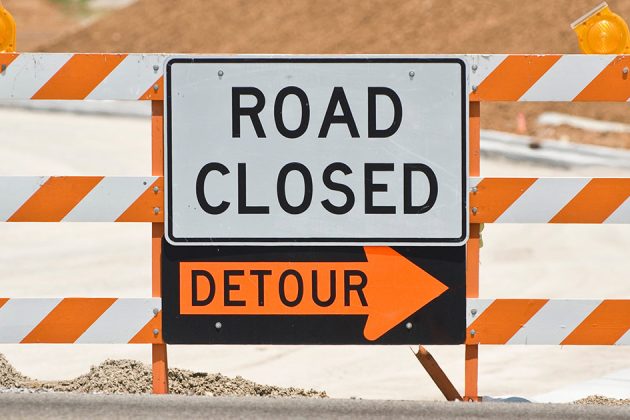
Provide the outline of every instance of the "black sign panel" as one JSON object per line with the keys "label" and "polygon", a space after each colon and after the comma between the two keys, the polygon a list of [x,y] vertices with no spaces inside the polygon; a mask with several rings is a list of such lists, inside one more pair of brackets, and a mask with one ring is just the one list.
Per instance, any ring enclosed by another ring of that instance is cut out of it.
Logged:
{"label": "black sign panel", "polygon": [[173,247],[163,240],[162,271],[163,316],[164,340],[169,344],[463,344],[465,337],[465,247],[323,247],[319,246],[253,247]]}

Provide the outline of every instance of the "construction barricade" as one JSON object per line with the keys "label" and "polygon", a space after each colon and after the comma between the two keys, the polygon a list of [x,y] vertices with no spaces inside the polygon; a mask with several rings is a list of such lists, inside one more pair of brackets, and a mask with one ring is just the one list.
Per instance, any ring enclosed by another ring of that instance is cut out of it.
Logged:
{"label": "construction barricade", "polygon": [[[478,344],[630,345],[630,299],[579,300],[545,299],[479,299],[479,260],[480,226],[484,223],[630,223],[630,178],[480,178],[480,133],[481,101],[610,101],[625,102],[630,98],[629,57],[602,55],[459,55],[467,63],[469,82],[469,200],[470,236],[467,244],[466,291],[466,400],[477,400]],[[160,270],[164,215],[164,120],[164,64],[168,56],[156,54],[24,54],[0,53],[0,99],[57,100],[152,100],[152,174],[133,177],[0,177],[0,220],[9,222],[152,222],[153,299],[87,298],[33,299],[0,299],[0,343],[141,343],[153,345],[154,393],[168,392],[166,346],[162,338]]]}

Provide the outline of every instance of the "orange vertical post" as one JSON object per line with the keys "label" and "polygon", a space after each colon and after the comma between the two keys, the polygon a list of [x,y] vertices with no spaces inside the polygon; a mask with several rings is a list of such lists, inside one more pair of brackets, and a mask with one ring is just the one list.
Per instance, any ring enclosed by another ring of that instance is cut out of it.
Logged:
{"label": "orange vertical post", "polygon": [[[164,101],[152,101],[152,175],[157,176],[164,176],[164,150],[163,123]],[[154,394],[168,394],[168,372],[167,349],[166,344],[152,344],[152,388]],[[161,297],[161,241],[164,231],[164,223],[152,223],[152,297]],[[163,207],[158,211],[164,211]]]}
{"label": "orange vertical post", "polygon": [[[466,286],[466,298],[475,298],[479,297],[479,261],[480,239],[480,224],[470,224],[470,229],[469,240],[467,245]],[[469,108],[469,172],[470,176],[480,176],[480,102],[471,100]],[[479,401],[478,392],[478,345],[465,345],[465,384],[464,401]]]}

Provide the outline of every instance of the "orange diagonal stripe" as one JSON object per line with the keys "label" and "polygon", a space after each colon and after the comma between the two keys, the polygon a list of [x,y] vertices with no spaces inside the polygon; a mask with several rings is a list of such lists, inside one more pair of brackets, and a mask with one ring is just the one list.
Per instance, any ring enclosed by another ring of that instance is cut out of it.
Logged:
{"label": "orange diagonal stripe", "polygon": [[[147,344],[145,343],[159,344],[163,343],[162,326],[162,313],[161,311],[147,323],[129,342],[129,344]],[[154,334],[154,330],[158,329],[158,335]]]}
{"label": "orange diagonal stripe", "polygon": [[605,300],[570,334],[564,339],[561,345],[614,345],[630,328],[630,300]]}
{"label": "orange diagonal stripe", "polygon": [[114,298],[65,298],[22,340],[22,343],[73,343],[117,300]]}
{"label": "orange diagonal stripe", "polygon": [[[147,187],[146,191],[122,214],[118,218],[116,222],[164,222],[164,186],[163,177],[159,177],[154,183]],[[154,192],[154,187],[158,187],[158,192]],[[156,207],[159,211],[156,215],[155,211]]]}
{"label": "orange diagonal stripe", "polygon": [[8,67],[19,55],[20,54],[14,53],[0,53],[0,65],[5,65]]}
{"label": "orange diagonal stripe", "polygon": [[551,219],[550,223],[602,223],[630,197],[630,178],[600,178],[591,180],[558,214]]}
{"label": "orange diagonal stripe", "polygon": [[630,57],[625,56],[621,56],[616,58],[575,97],[573,101],[621,101],[625,102],[630,96],[630,75],[623,73],[623,68],[630,66]]}
{"label": "orange diagonal stripe", "polygon": [[477,192],[470,195],[470,208],[477,208],[477,214],[471,214],[471,223],[492,223],[514,203],[536,180],[536,178],[485,178],[477,185]]}
{"label": "orange diagonal stripe", "polygon": [[[161,76],[155,83],[151,85],[139,99],[140,100],[164,100],[164,93],[163,95],[164,88],[164,80]],[[157,92],[154,87],[156,84],[158,87]]]}
{"label": "orange diagonal stripe", "polygon": [[[484,311],[479,316],[471,325],[467,330],[467,340],[466,344],[504,344],[508,342],[528,320],[532,318],[548,301],[547,299],[500,299],[495,301]],[[475,330],[475,334],[471,336],[471,330]]]}
{"label": "orange diagonal stripe", "polygon": [[470,100],[499,101],[516,101],[522,96],[560,59],[561,55],[510,55],[491,73],[487,76],[479,86],[476,93],[470,96]]}
{"label": "orange diagonal stripe", "polygon": [[51,177],[7,220],[10,222],[56,222],[61,221],[104,177]]}
{"label": "orange diagonal stripe", "polygon": [[0,298],[0,309],[9,299],[7,298]]}
{"label": "orange diagonal stripe", "polygon": [[76,54],[70,58],[66,64],[31,98],[33,99],[85,99],[125,58],[127,54]]}

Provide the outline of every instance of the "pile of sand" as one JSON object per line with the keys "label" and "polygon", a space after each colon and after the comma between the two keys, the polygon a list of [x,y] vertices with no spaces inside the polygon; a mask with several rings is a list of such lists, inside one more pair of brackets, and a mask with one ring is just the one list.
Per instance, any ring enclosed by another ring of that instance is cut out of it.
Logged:
{"label": "pile of sand", "polygon": [[[2,354],[0,354],[0,391],[23,392],[35,391],[121,394],[145,394],[151,392],[151,371],[149,367],[137,361],[131,360],[108,360],[97,366],[92,367],[88,373],[71,380],[55,381],[38,381],[27,377],[16,371]],[[307,390],[296,388],[285,388],[257,384],[239,377],[231,378],[218,374],[202,373],[179,369],[169,369],[169,382],[171,394],[210,396],[250,396],[273,397],[307,397],[322,398],[326,397],[326,393],[313,390]]]}
{"label": "pile of sand", "polygon": [[0,2],[13,16],[16,22],[17,36],[16,43],[19,51],[31,51],[36,49],[44,43],[49,43],[75,29],[78,25],[78,19],[64,12],[58,4],[49,0],[1,0]]}
{"label": "pile of sand", "polygon": [[617,399],[605,397],[604,396],[594,395],[595,396],[590,396],[574,402],[576,404],[587,405],[596,405],[617,406],[621,406],[630,405],[630,399]]}
{"label": "pile of sand", "polygon": [[[591,0],[533,0],[516,4],[513,0],[317,0],[140,0],[127,8],[116,11],[91,25],[42,48],[47,51],[96,52],[261,53],[305,53],[309,54],[372,53],[579,53],[576,37],[568,25],[598,3]],[[536,125],[536,117],[543,111],[561,112],[613,121],[627,121],[628,109],[626,104],[484,104],[482,127],[513,132],[517,129],[516,114],[524,111],[528,124],[527,134],[539,137],[559,138],[566,135],[566,130],[561,132]],[[569,140],[630,148],[630,135],[605,136],[599,133],[586,133],[580,130],[570,133]],[[630,20],[630,1],[609,0],[612,9]]]}
{"label": "pile of sand", "polygon": [[[568,25],[595,5],[593,0],[534,0],[515,4],[514,0],[316,0],[139,0],[135,4],[111,14],[93,25],[50,45],[47,50],[54,51],[242,53],[541,53],[579,53],[575,36]],[[622,16],[630,17],[630,1],[610,0],[611,7]]]}

